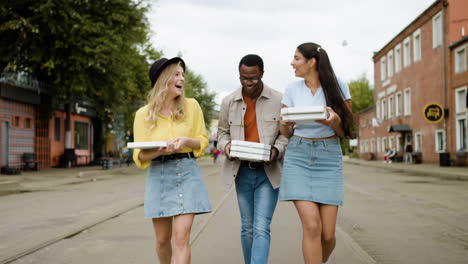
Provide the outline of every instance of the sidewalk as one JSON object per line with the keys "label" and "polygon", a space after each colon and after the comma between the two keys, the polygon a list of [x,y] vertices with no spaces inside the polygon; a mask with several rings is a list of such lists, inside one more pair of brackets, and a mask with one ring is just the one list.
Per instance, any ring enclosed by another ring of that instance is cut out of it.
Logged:
{"label": "sidewalk", "polygon": [[468,167],[455,167],[457,166],[442,167],[437,164],[409,164],[402,162],[395,162],[388,164],[380,160],[364,160],[344,157],[344,163],[352,164],[356,165],[367,166],[390,170],[414,175],[436,177],[444,179],[455,180],[461,180],[465,181],[468,180]]}
{"label": "sidewalk", "polygon": [[101,166],[86,166],[67,168],[53,168],[41,169],[37,171],[22,171],[21,174],[15,175],[10,175],[0,174],[0,196],[10,194],[17,193],[38,191],[39,190],[67,184],[76,184],[91,181],[95,181],[97,177],[108,177],[109,175],[123,172],[127,169],[132,169],[134,165],[127,167],[125,164],[120,167],[115,167],[109,170],[103,170]]}

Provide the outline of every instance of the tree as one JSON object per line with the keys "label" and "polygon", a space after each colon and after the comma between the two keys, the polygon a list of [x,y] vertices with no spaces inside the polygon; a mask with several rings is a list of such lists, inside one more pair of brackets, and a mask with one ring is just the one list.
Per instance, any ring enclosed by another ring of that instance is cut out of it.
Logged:
{"label": "tree", "polygon": [[185,93],[187,97],[195,98],[198,102],[203,111],[204,118],[206,127],[209,128],[211,121],[214,117],[215,114],[214,109],[216,104],[214,99],[215,99],[216,94],[208,91],[206,83],[200,75],[196,74],[187,68],[185,74]]}
{"label": "tree", "polygon": [[[88,98],[96,108],[98,116],[106,124],[111,122],[111,116],[117,112],[129,112],[133,106],[132,102],[141,101],[147,88],[147,73],[149,59],[155,60],[160,54],[149,45],[149,24],[145,15],[148,7],[143,1],[112,0],[104,1],[77,0],[18,0],[14,1],[3,1],[0,5],[0,70],[7,68],[14,71],[28,71],[39,80],[50,85],[52,94],[67,106],[67,122],[66,130],[70,130],[70,113],[73,103],[79,98]],[[66,148],[71,147],[71,142],[67,139]]]}
{"label": "tree", "polygon": [[[373,91],[370,87],[369,82],[366,78],[364,74],[356,80],[352,80],[348,84],[350,91],[352,99],[352,112],[355,114],[373,105],[373,97],[374,99]],[[341,137],[340,141],[343,153],[348,154],[349,146],[349,139]],[[353,129],[357,130],[356,123]]]}
{"label": "tree", "polygon": [[370,87],[369,82],[364,75],[359,78],[348,83],[352,99],[352,108],[354,114],[365,109],[372,106],[374,101],[374,96],[373,91]]}

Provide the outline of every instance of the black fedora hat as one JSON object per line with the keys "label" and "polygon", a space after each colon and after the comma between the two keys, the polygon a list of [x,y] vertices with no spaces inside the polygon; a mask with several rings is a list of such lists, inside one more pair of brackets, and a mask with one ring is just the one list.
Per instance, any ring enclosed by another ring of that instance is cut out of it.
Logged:
{"label": "black fedora hat", "polygon": [[185,72],[185,62],[179,57],[175,57],[170,59],[165,58],[161,58],[155,61],[151,66],[149,72],[149,77],[151,81],[151,87],[153,87],[162,71],[168,66],[172,64],[180,63]]}

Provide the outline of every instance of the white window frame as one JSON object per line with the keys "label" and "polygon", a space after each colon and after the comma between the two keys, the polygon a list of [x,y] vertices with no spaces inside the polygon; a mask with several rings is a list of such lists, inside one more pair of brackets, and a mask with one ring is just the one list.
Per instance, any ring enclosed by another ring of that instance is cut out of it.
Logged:
{"label": "white window frame", "polygon": [[[463,46],[458,48],[454,50],[454,61],[455,65],[454,66],[455,72],[456,74],[464,72],[467,70],[467,66],[466,51],[466,45]],[[463,52],[461,57],[460,57],[457,55],[461,52]],[[462,61],[459,60],[461,59]]]}
{"label": "white window frame", "polygon": [[372,138],[371,140],[370,147],[371,153],[375,153],[376,151],[376,145],[375,138]]}
{"label": "white window frame", "polygon": [[366,140],[364,142],[364,151],[365,153],[369,153],[369,142],[370,141]]}
{"label": "white window frame", "polygon": [[387,74],[388,78],[390,78],[392,77],[394,72],[393,65],[394,58],[393,57],[393,50],[390,50],[387,54]]}
{"label": "white window frame", "polygon": [[387,118],[387,104],[386,99],[382,99],[382,109],[381,107],[382,120],[386,120]]}
{"label": "white window frame", "polygon": [[387,139],[386,137],[382,137],[382,152],[384,153],[386,152],[387,144]]}
{"label": "white window frame", "polygon": [[405,92],[404,95],[404,114],[406,116],[410,116],[411,114],[411,88],[407,88],[403,91]]}
{"label": "white window frame", "polygon": [[[467,86],[455,89],[455,119],[456,125],[455,123],[456,131],[456,150],[459,151],[468,152],[468,113],[467,106],[462,104],[462,105],[459,104],[460,100],[462,103],[464,98],[460,98],[460,93],[464,93],[467,97],[468,91]],[[460,121],[464,122],[465,135],[461,135]],[[462,142],[463,136],[465,142]]]}
{"label": "white window frame", "polygon": [[377,140],[377,153],[381,152],[381,147],[380,149],[381,142],[381,138],[377,138],[376,142]]}
{"label": "white window frame", "polygon": [[[435,136],[434,134],[435,142],[435,151],[438,153],[445,152],[446,150],[446,134],[445,130],[441,129],[437,130],[435,130]],[[440,149],[438,148],[439,144],[439,138],[440,132],[442,135],[442,149]]]}
{"label": "white window frame", "polygon": [[408,35],[408,37],[404,39],[403,44],[403,65],[405,69],[411,65],[411,39]]}
{"label": "white window frame", "polygon": [[401,144],[400,145],[402,136],[401,134],[399,135],[397,135],[396,138],[396,150],[397,152],[401,152],[402,151]]}
{"label": "white window frame", "polygon": [[381,119],[380,112],[380,102],[379,99],[376,103],[376,117],[379,119]]}
{"label": "white window frame", "polygon": [[386,58],[384,55],[380,60],[380,65],[381,71],[380,69],[381,79],[382,81],[386,80]]}
{"label": "white window frame", "polygon": [[422,42],[421,31],[422,30],[418,29],[414,31],[412,36],[413,38],[413,61],[416,62],[421,60],[422,58]]}
{"label": "white window frame", "polygon": [[395,96],[395,115],[396,117],[400,117],[402,114],[402,108],[403,104],[402,97],[402,92],[400,91],[401,92],[397,92]]}
{"label": "white window frame", "polygon": [[400,43],[395,46],[395,57],[394,55],[395,63],[395,73],[397,73],[401,71],[402,67],[402,63],[401,56],[402,54],[401,43]]}
{"label": "white window frame", "polygon": [[394,145],[395,141],[394,143],[395,140],[393,136],[389,136],[388,139],[388,145],[390,150],[395,149]]}
{"label": "white window frame", "polygon": [[394,99],[393,95],[388,97],[388,118],[389,120],[393,119],[394,115],[393,116],[394,112]]}
{"label": "white window frame", "polygon": [[442,45],[443,37],[443,23],[442,10],[432,17],[432,33],[433,49],[434,49]]}
{"label": "white window frame", "polygon": [[[421,132],[418,132],[416,133],[415,134],[413,142],[414,140],[414,152],[422,152],[423,141],[422,134]],[[421,140],[419,143],[418,138],[418,136]]]}

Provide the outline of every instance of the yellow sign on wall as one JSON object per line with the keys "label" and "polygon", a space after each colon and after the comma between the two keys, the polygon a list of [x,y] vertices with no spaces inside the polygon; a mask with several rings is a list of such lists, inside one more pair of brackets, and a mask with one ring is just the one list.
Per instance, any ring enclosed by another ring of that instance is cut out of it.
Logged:
{"label": "yellow sign on wall", "polygon": [[443,119],[445,115],[444,109],[440,104],[432,103],[427,105],[426,105],[423,111],[423,115],[426,121],[430,122],[431,123],[438,123],[443,120]]}

